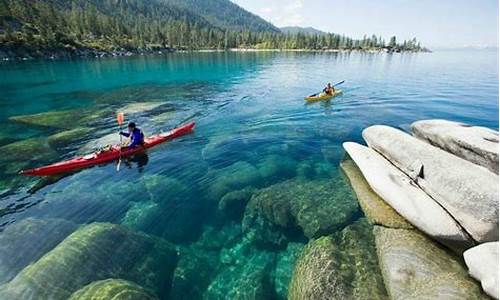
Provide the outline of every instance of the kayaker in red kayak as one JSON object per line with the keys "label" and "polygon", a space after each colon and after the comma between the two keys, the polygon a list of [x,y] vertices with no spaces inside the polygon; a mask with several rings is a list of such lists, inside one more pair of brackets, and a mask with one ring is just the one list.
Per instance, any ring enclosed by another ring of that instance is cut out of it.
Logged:
{"label": "kayaker in red kayak", "polygon": [[120,135],[131,138],[131,140],[128,146],[127,146],[129,149],[134,148],[138,146],[143,146],[144,144],[144,135],[141,129],[137,128],[135,123],[131,121],[128,125],[128,132],[129,133],[120,131]]}

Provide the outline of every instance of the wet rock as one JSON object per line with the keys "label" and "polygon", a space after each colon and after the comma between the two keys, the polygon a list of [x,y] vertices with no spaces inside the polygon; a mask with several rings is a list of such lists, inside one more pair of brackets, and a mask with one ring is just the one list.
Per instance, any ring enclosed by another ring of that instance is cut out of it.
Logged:
{"label": "wet rock", "polygon": [[209,189],[209,193],[212,199],[216,199],[217,202],[227,193],[231,191],[238,190],[248,187],[258,185],[261,180],[260,172],[252,165],[243,161],[239,161],[229,166],[219,170],[212,171],[207,174],[207,178],[214,178]]}
{"label": "wet rock", "polygon": [[474,247],[464,252],[464,258],[471,276],[480,281],[483,289],[487,294],[496,299],[499,297],[499,273],[498,262],[499,256],[498,252],[499,242],[489,242]]}
{"label": "wet rock", "polygon": [[407,300],[416,299],[489,299],[482,291],[480,287],[467,273],[459,258],[451,254],[416,230],[396,229],[375,226],[374,231],[379,263],[387,290],[391,298],[396,300],[401,299]]}
{"label": "wet rock", "polygon": [[91,132],[91,128],[80,127],[74,129],[63,131],[55,134],[48,137],[48,144],[53,148],[57,149],[65,147],[82,139]]}
{"label": "wet rock", "polygon": [[371,224],[381,225],[386,227],[410,229],[414,227],[409,223],[390,206],[374,192],[364,178],[363,175],[353,160],[349,158],[341,162],[341,167],[348,179],[356,195],[361,208]]}
{"label": "wet rock", "polygon": [[[311,181],[291,180],[265,188],[255,193],[246,208],[242,224],[244,231],[254,238],[262,239],[270,232],[302,231],[306,237],[313,238],[332,233],[342,228],[358,215],[358,204],[352,196],[350,189],[339,179],[337,180],[323,180]],[[281,246],[283,239],[268,239],[269,243]],[[268,238],[275,238],[271,234]]]}
{"label": "wet rock", "polygon": [[16,222],[6,227],[0,234],[0,284],[4,283],[10,280],[27,265],[38,260],[43,255],[52,249],[76,229],[77,225],[71,222],[60,219],[43,219],[27,218]]}
{"label": "wet rock", "polygon": [[240,190],[230,192],[224,195],[219,202],[218,207],[218,211],[226,218],[232,219],[236,219],[240,220],[247,204],[256,190],[256,189],[251,187],[247,187]]}
{"label": "wet rock", "polygon": [[302,251],[304,247],[304,244],[298,243],[289,243],[285,251],[281,252],[277,255],[277,260],[275,269],[273,270],[274,286],[276,297],[278,299],[287,299],[288,291],[288,287],[291,280],[296,262]]}
{"label": "wet rock", "polygon": [[120,278],[132,281],[144,287],[152,290],[160,296],[167,295],[171,284],[172,275],[177,259],[177,253],[173,246],[165,241],[134,232],[120,226],[107,223],[95,223],[82,227],[37,261],[27,267],[8,283],[0,287],[0,299],[30,299],[34,298],[47,299],[66,299],[73,293],[91,282],[111,278]]}
{"label": "wet rock", "polygon": [[498,157],[499,153],[499,141],[498,132],[484,127],[473,126],[462,123],[443,120],[422,120],[412,124],[412,131],[415,136],[433,145],[467,160],[484,167],[497,174],[498,170],[499,161]]}
{"label": "wet rock", "polygon": [[345,149],[360,169],[364,177],[370,186],[379,196],[402,216],[412,224],[433,238],[459,252],[471,246],[472,242],[467,235],[452,217],[437,203],[423,191],[419,187],[414,184],[410,178],[400,171],[375,151],[359,144],[349,142],[343,144]]}
{"label": "wet rock", "polygon": [[[384,156],[407,175],[416,174],[415,181],[418,186],[448,211],[459,224],[478,242],[493,241],[498,240],[498,203],[499,193],[498,176],[484,168],[430,145],[399,130],[386,126],[373,126],[363,130],[363,136],[369,146]],[[413,169],[416,164],[418,170]]]}
{"label": "wet rock", "polygon": [[125,300],[154,300],[158,299],[153,293],[132,282],[120,279],[108,279],[104,280],[93,282],[72,294],[69,300],[91,300],[102,299]]}
{"label": "wet rock", "polygon": [[138,114],[148,112],[156,109],[163,105],[164,105],[164,103],[158,102],[137,102],[126,105],[118,110],[126,115]]}
{"label": "wet rock", "polygon": [[388,299],[378,265],[372,232],[372,227],[364,218],[334,235],[322,237],[316,240],[311,240],[302,252],[295,267],[288,291],[288,299]]}
{"label": "wet rock", "polygon": [[0,147],[0,168],[3,169],[6,174],[15,174],[22,169],[32,165],[39,164],[56,160],[59,156],[57,152],[52,149],[47,142],[47,139],[41,138],[32,138],[24,140],[5,145]]}
{"label": "wet rock", "polygon": [[269,275],[274,264],[275,255],[269,252],[263,252],[254,250],[250,256],[242,257],[242,261],[234,261],[234,264],[225,266],[217,275],[208,287],[202,299],[268,299],[272,297],[273,293],[271,280]]}
{"label": "wet rock", "polygon": [[260,176],[267,182],[276,182],[277,180],[281,180],[295,177],[296,173],[296,168],[297,162],[290,158],[285,156],[273,155],[269,155],[262,159],[257,166]]}

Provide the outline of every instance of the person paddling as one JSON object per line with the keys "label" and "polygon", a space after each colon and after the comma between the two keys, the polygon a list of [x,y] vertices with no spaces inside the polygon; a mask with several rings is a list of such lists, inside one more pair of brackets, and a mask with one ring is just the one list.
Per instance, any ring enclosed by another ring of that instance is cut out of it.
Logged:
{"label": "person paddling", "polygon": [[335,93],[335,88],[330,84],[332,83],[328,83],[326,87],[324,88],[323,92],[327,94],[332,95]]}
{"label": "person paddling", "polygon": [[141,129],[137,128],[135,123],[131,121],[128,125],[128,132],[124,132],[120,131],[120,135],[131,138],[131,140],[128,146],[128,148],[134,148],[138,146],[142,146],[144,143],[144,135]]}

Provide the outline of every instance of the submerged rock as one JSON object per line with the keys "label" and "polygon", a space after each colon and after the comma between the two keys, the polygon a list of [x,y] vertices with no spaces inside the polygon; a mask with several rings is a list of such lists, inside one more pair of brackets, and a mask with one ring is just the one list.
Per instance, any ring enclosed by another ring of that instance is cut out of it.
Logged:
{"label": "submerged rock", "polygon": [[127,115],[143,113],[154,110],[159,107],[163,105],[164,105],[164,103],[158,102],[136,102],[127,105],[117,110]]}
{"label": "submerged rock", "polygon": [[219,202],[218,207],[218,211],[224,215],[227,218],[240,220],[247,204],[256,190],[255,188],[251,187],[247,187],[240,190],[230,192],[224,195]]}
{"label": "submerged rock", "polygon": [[486,169],[426,143],[399,130],[386,126],[376,125],[363,130],[363,136],[369,146],[381,154],[402,171],[413,179],[418,186],[450,213],[457,222],[478,242],[493,241],[498,240],[498,202],[499,194],[498,175],[491,172]]}
{"label": "submerged rock", "polygon": [[472,242],[468,236],[451,216],[437,203],[423,191],[414,184],[410,178],[400,171],[375,151],[369,148],[355,143],[348,142],[343,144],[350,156],[356,163],[370,186],[379,196],[412,224],[433,238],[459,252],[471,246]]}
{"label": "submerged rock", "polygon": [[217,275],[208,287],[203,297],[205,300],[216,299],[268,299],[272,297],[273,293],[271,280],[269,275],[274,264],[275,257],[273,253],[267,252],[261,252],[253,252],[251,256],[245,257],[243,261],[224,267]]}
{"label": "submerged rock", "polygon": [[499,242],[492,242],[488,243],[485,243],[472,248],[464,252],[464,258],[469,270],[470,275],[480,281],[483,289],[487,294],[496,299],[499,297],[499,272],[498,263],[499,255],[498,250],[499,246]]}
{"label": "submerged rock", "polygon": [[106,300],[104,299],[121,300],[154,300],[158,299],[153,293],[132,282],[120,279],[108,279],[104,280],[93,282],[72,294],[69,300],[95,300],[99,299]]}
{"label": "submerged rock", "polygon": [[60,219],[43,219],[27,218],[16,222],[6,227],[0,234],[0,284],[4,283],[10,280],[25,267],[29,264],[36,261],[47,252],[51,250],[76,229],[77,224]]}
{"label": "submerged rock", "polygon": [[388,299],[378,265],[372,232],[372,227],[364,218],[332,236],[326,236],[309,242],[298,259],[288,291],[288,299],[368,299],[372,300],[381,299]]}
{"label": "submerged rock", "polygon": [[256,192],[247,206],[242,224],[245,232],[254,239],[258,239],[278,246],[282,246],[282,239],[276,239],[271,235],[266,240],[266,233],[293,231],[300,230],[307,238],[316,238],[322,235],[330,234],[342,228],[358,215],[358,204],[352,196],[350,189],[344,182],[339,180],[323,180],[311,181],[291,180],[273,185]]}
{"label": "submerged rock", "polygon": [[454,299],[458,300],[467,299],[488,299],[479,286],[467,273],[459,259],[415,230],[385,228],[381,226],[375,226],[374,231],[379,263],[387,290],[391,298],[395,300],[430,299]]}
{"label": "submerged rock", "polygon": [[142,202],[132,202],[127,212],[120,223],[125,226],[134,230],[146,232],[156,232],[160,229],[156,228],[159,222],[161,216],[161,212],[158,204],[152,201],[146,201]]}
{"label": "submerged rock", "polygon": [[218,202],[225,194],[231,191],[238,190],[257,185],[262,180],[259,171],[252,165],[244,161],[240,161],[222,169],[209,172],[206,178],[213,178],[209,189],[209,193],[212,199],[214,199]]}
{"label": "submerged rock", "polygon": [[305,245],[300,243],[288,243],[286,250],[278,253],[277,257],[276,266],[273,272],[272,276],[274,280],[274,287],[277,300],[278,299],[287,299],[288,291],[288,287],[292,277],[296,262],[300,255]]}
{"label": "submerged rock", "polygon": [[75,125],[75,121],[80,120],[83,114],[82,110],[77,109],[75,110],[52,111],[28,115],[14,116],[9,118],[9,120],[20,123],[31,125],[46,127],[51,127],[63,129],[72,129]]}
{"label": "submerged rock", "polygon": [[420,139],[469,161],[482,166],[493,172],[498,174],[499,158],[499,137],[498,132],[484,127],[473,126],[462,123],[443,120],[423,120],[413,123],[411,126],[413,134]]}
{"label": "submerged rock", "polygon": [[47,139],[41,138],[31,138],[25,140],[19,141],[9,144],[0,147],[0,168],[3,169],[6,174],[16,174],[21,169],[29,166],[33,164],[38,164],[45,162],[55,161],[59,156],[57,152],[51,148],[47,142]]}
{"label": "submerged rock", "polygon": [[107,223],[95,223],[82,227],[37,261],[27,267],[8,283],[0,287],[0,298],[5,299],[67,299],[73,293],[91,282],[111,278],[121,278],[135,282],[146,288],[153,290],[160,296],[168,294],[171,283],[171,278],[177,259],[177,253],[172,245],[162,240],[131,231],[123,227]]}
{"label": "submerged rock", "polygon": [[357,197],[359,204],[370,223],[387,227],[396,228],[405,228],[410,229],[414,227],[400,215],[390,206],[374,192],[364,178],[363,175],[353,160],[349,158],[341,162],[341,167],[348,179]]}
{"label": "submerged rock", "polygon": [[85,136],[91,132],[91,128],[82,127],[64,131],[55,134],[48,137],[48,142],[50,146],[56,149],[68,146],[70,144],[83,139]]}
{"label": "submerged rock", "polygon": [[276,182],[276,180],[281,180],[289,178],[295,177],[296,173],[296,168],[297,162],[294,160],[286,156],[273,155],[269,155],[262,159],[257,166],[257,168],[263,180],[269,182]]}

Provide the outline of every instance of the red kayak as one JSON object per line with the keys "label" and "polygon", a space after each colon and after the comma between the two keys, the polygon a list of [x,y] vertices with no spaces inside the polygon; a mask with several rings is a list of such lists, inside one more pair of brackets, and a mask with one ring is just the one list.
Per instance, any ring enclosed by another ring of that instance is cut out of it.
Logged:
{"label": "red kayak", "polygon": [[123,149],[120,152],[120,145],[111,146],[108,150],[94,153],[46,166],[32,169],[20,171],[20,174],[30,176],[46,176],[59,174],[86,168],[92,166],[106,163],[117,160],[121,157],[127,157],[164,142],[170,140],[180,137],[189,133],[194,129],[195,123],[193,122],[182,126],[165,133],[154,135],[145,139],[143,147],[138,147],[131,149]]}

